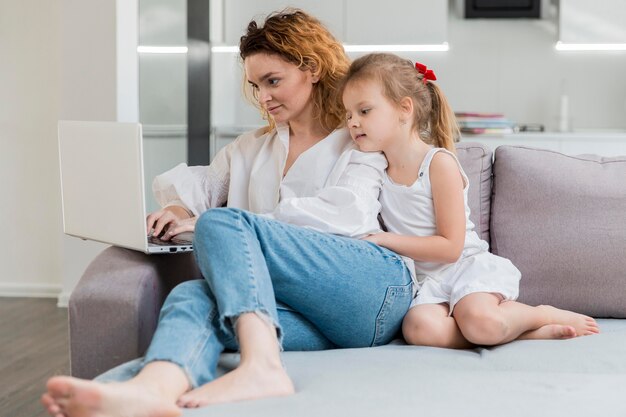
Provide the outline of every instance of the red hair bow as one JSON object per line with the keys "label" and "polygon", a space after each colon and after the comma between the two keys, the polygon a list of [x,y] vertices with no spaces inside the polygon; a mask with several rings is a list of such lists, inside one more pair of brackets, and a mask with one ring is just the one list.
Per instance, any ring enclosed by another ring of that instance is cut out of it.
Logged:
{"label": "red hair bow", "polygon": [[429,80],[433,81],[437,79],[435,73],[430,69],[428,69],[426,65],[419,63],[416,62],[415,65],[416,70],[421,74],[423,74],[423,78],[422,79],[424,84]]}

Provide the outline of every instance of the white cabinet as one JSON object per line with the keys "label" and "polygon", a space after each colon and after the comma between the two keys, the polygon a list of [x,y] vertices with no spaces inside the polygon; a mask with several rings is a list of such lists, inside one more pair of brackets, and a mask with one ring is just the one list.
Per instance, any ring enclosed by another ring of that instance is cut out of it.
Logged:
{"label": "white cabinet", "polygon": [[224,33],[225,37],[224,42],[227,45],[238,45],[240,37],[245,33],[248,23],[253,19],[261,23],[269,13],[282,10],[288,7],[292,7],[299,8],[311,14],[320,20],[339,40],[343,41],[344,37],[344,0],[318,0],[314,1],[298,0],[292,0],[288,1],[280,0],[224,0]]}
{"label": "white cabinet", "polygon": [[251,18],[261,22],[269,12],[281,10],[288,6],[300,8],[316,17],[325,24],[340,41],[349,44],[439,44],[447,41],[447,24],[448,2],[441,0],[434,1],[428,0],[319,0],[315,1],[297,0],[286,1],[282,0],[223,0],[224,26],[224,44],[229,45],[237,45]]}
{"label": "white cabinet", "polygon": [[481,135],[471,136],[467,135],[462,137],[461,142],[475,142],[483,144],[493,150],[502,145],[518,145],[551,150],[570,155],[591,154],[606,156],[626,156],[626,133],[519,133],[507,135]]}
{"label": "white cabinet", "polygon": [[560,0],[559,11],[559,41],[566,43],[626,43],[626,0],[604,0],[600,1],[578,0]]}
{"label": "white cabinet", "polygon": [[447,41],[448,1],[408,0],[346,0],[346,13],[345,42],[349,44],[440,44]]}

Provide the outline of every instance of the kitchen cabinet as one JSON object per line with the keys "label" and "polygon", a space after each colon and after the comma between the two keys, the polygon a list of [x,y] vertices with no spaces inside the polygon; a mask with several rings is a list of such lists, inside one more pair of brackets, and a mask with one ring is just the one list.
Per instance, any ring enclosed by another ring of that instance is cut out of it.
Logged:
{"label": "kitchen cabinet", "polygon": [[502,145],[518,145],[551,150],[570,155],[591,154],[606,156],[626,156],[626,132],[620,133],[587,132],[567,133],[551,133],[518,133],[502,135],[466,135],[461,138],[461,142],[475,142],[480,143],[493,150]]}
{"label": "kitchen cabinet", "polygon": [[626,2],[622,0],[604,0],[600,1],[578,0],[560,0],[559,9],[559,40],[564,43],[588,44],[593,43],[626,43]]}
{"label": "kitchen cabinet", "polygon": [[[502,135],[465,135],[461,137],[461,142],[473,142],[482,144],[493,150],[502,145],[508,145],[525,146],[556,151],[570,155],[592,154],[609,157],[614,156],[626,156],[626,132],[609,133],[601,132],[566,133],[549,133],[518,133]],[[247,126],[243,127],[229,126],[222,126],[213,128],[211,138],[211,160],[223,146],[231,142],[242,133],[258,128],[260,126]]]}
{"label": "kitchen cabinet", "polygon": [[386,1],[374,0],[345,0],[346,10],[345,43],[350,44],[378,45],[383,44],[440,44],[447,41],[448,1],[410,0],[390,0]]}
{"label": "kitchen cabinet", "polygon": [[288,1],[280,0],[222,0],[224,3],[223,9],[224,17],[224,45],[238,45],[240,37],[245,33],[248,23],[254,18],[258,22],[262,22],[269,13],[281,10],[287,7],[292,7],[299,8],[313,15],[326,25],[330,30],[340,41],[344,39],[345,0],[318,0],[313,2],[304,0],[292,0]]}
{"label": "kitchen cabinet", "polygon": [[281,0],[222,0],[224,17],[224,45],[237,45],[249,22],[253,17],[260,21],[270,12],[283,9],[288,6],[300,8],[320,19],[341,42],[354,45],[407,44],[440,44],[447,41],[447,27],[448,1],[412,0],[388,0],[383,2],[379,0],[319,0],[314,2],[302,0],[292,0],[288,2]]}

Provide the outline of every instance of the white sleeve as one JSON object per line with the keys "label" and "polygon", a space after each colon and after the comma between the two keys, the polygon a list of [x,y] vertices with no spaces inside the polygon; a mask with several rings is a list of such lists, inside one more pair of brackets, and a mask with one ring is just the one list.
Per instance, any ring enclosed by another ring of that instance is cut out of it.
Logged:
{"label": "white sleeve", "polygon": [[197,217],[209,208],[222,206],[227,200],[230,177],[230,157],[234,142],[220,150],[209,166],[188,166],[183,163],[164,173],[155,177],[152,186],[153,192],[156,200],[161,207],[165,207],[173,205],[183,206]]}
{"label": "white sleeve", "polygon": [[291,198],[281,200],[275,211],[267,215],[272,218],[292,224],[311,228],[318,231],[353,237],[360,237],[381,231],[377,217],[381,207],[378,199],[382,184],[384,171],[388,165],[384,156],[379,153],[365,153],[355,150],[345,151],[341,156],[329,178],[327,185],[315,197]]}

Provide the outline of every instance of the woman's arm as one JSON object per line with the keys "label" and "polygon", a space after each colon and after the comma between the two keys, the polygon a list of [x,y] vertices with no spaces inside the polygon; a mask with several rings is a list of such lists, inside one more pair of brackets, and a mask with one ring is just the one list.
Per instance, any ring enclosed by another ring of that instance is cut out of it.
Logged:
{"label": "woman's arm", "polygon": [[194,216],[198,216],[209,208],[222,206],[227,199],[230,176],[230,150],[225,147],[218,154],[209,166],[189,166],[181,164],[155,178],[153,184],[153,191],[156,201],[163,207],[176,206],[183,207]]}
{"label": "woman's arm", "polygon": [[406,236],[386,232],[374,235],[365,239],[388,248],[399,254],[419,261],[449,263],[453,263],[458,260],[464,247],[466,227],[464,195],[463,193],[464,181],[454,157],[439,151],[433,158],[430,167],[430,175],[436,223],[436,234],[428,237]]}
{"label": "woman's arm", "polygon": [[185,164],[180,164],[174,168],[156,177],[153,182],[153,192],[157,201],[163,208],[147,216],[147,232],[166,240],[180,233],[188,231],[194,231],[196,218],[209,208],[221,206],[226,202],[227,198],[230,175],[230,160],[235,141],[220,150],[209,166],[194,166],[190,167]]}
{"label": "woman's arm", "polygon": [[283,199],[269,216],[276,219],[292,224],[308,227],[319,231],[353,237],[358,237],[381,231],[377,218],[380,208],[378,199],[382,183],[383,173],[388,163],[381,153],[364,153],[350,148],[342,154],[329,177],[327,184],[315,197],[293,198]]}

